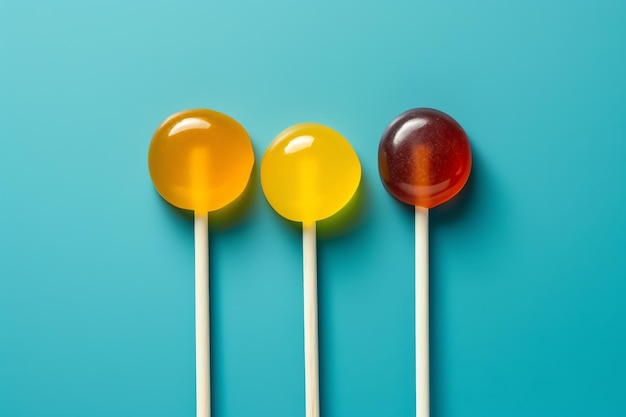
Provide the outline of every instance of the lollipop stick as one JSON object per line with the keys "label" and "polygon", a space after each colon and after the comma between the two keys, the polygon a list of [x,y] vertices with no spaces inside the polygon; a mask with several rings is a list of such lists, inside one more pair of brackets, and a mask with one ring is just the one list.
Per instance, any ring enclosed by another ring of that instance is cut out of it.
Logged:
{"label": "lollipop stick", "polygon": [[305,362],[305,393],[306,417],[319,417],[319,385],[318,350],[318,317],[317,294],[317,272],[316,249],[316,227],[315,222],[308,224],[303,224],[303,252],[304,286],[304,340]]}
{"label": "lollipop stick", "polygon": [[210,366],[209,343],[209,280],[208,257],[208,213],[194,213],[195,255],[195,312],[196,334],[196,407],[197,417],[210,417]]}
{"label": "lollipop stick", "polygon": [[428,209],[416,205],[415,210],[415,318],[416,356],[416,417],[429,417],[430,412],[429,399],[429,273],[428,260],[429,256],[428,245]]}

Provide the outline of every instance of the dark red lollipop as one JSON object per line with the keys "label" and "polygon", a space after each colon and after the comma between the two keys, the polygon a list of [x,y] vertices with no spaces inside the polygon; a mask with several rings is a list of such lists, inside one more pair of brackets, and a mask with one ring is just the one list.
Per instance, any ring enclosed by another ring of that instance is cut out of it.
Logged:
{"label": "dark red lollipop", "polygon": [[472,162],[470,145],[466,134],[461,126],[450,116],[440,111],[427,108],[415,108],[407,111],[398,116],[387,128],[381,138],[378,157],[380,175],[386,189],[396,198],[411,205],[432,208],[450,199],[460,191],[468,180]]}
{"label": "dark red lollipop", "polygon": [[428,223],[429,209],[443,203],[456,195],[466,183],[471,169],[471,151],[467,136],[459,124],[445,113],[430,108],[418,108],[404,112],[393,121],[384,132],[379,145],[379,171],[384,185],[391,195],[402,201],[415,206],[415,281],[416,417],[426,417],[430,416],[429,330]]}

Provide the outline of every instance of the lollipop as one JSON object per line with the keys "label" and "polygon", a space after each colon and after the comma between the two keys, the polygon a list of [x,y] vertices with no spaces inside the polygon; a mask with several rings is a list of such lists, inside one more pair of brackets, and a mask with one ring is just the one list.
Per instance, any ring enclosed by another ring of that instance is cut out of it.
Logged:
{"label": "lollipop", "polygon": [[304,123],[290,127],[278,135],[267,149],[261,164],[261,182],[264,193],[271,206],[283,217],[303,224],[304,314],[305,383],[306,417],[319,417],[318,323],[317,306],[316,235],[316,222],[329,217],[336,213],[350,201],[358,187],[361,175],[361,169],[358,157],[348,142],[337,132],[325,126],[311,123]]}
{"label": "lollipop", "polygon": [[388,126],[381,138],[378,157],[380,175],[384,185],[391,195],[401,201],[415,206],[415,297],[416,355],[416,416],[421,417],[428,417],[430,413],[429,396],[429,357],[428,238],[428,210],[454,197],[466,183],[471,169],[471,151],[467,136],[462,128],[456,121],[446,114],[433,109],[417,108],[402,113]]}
{"label": "lollipop", "polygon": [[210,417],[210,390],[208,260],[208,212],[220,209],[236,199],[244,190],[248,182],[254,162],[254,155],[250,139],[244,128],[234,119],[212,110],[196,109],[183,111],[167,118],[155,132],[150,146],[148,159],[150,174],[156,189],[163,198],[176,207],[194,211],[195,265],[196,370],[196,405],[197,417]]}

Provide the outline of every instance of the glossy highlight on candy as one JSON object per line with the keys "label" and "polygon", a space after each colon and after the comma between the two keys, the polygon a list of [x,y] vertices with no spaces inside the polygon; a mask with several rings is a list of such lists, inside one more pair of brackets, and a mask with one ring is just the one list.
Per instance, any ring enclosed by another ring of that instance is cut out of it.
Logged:
{"label": "glossy highlight on candy", "polygon": [[151,178],[159,194],[171,204],[177,207],[203,213],[220,209],[236,199],[244,191],[249,180],[254,161],[254,154],[249,135],[237,121],[228,116],[213,110],[203,109],[195,109],[179,112],[169,117],[160,125],[154,135],[150,146],[148,159]]}
{"label": "glossy highlight on candy", "polygon": [[470,145],[465,131],[453,118],[440,111],[427,108],[417,108],[402,113],[389,125],[383,134],[380,142],[378,157],[380,175],[385,187],[396,199],[412,205],[431,208],[441,204],[455,196],[464,186],[470,175],[472,160]]}
{"label": "glossy highlight on candy", "polygon": [[278,135],[267,149],[261,164],[261,182],[264,193],[271,206],[281,215],[290,220],[307,224],[327,218],[339,211],[350,201],[357,189],[361,179],[361,167],[357,155],[347,140],[337,132],[326,126],[313,123],[302,123],[290,127]]}

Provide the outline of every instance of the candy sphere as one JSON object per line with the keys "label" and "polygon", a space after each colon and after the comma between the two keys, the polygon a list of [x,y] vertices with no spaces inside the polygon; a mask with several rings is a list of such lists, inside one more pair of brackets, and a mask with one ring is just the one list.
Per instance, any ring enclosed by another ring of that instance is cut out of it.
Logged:
{"label": "candy sphere", "polygon": [[378,156],[380,177],[389,193],[399,200],[412,205],[431,208],[443,203],[453,197],[463,188],[469,177],[472,162],[470,145],[466,134],[460,125],[451,117],[441,111],[425,108],[417,108],[402,113],[388,126],[381,138]]}
{"label": "candy sphere", "polygon": [[151,178],[157,190],[162,197],[174,206],[198,212],[210,212],[224,207],[242,194],[249,180],[254,161],[254,153],[248,133],[238,122],[228,116],[212,110],[202,109],[195,109],[179,112],[169,117],[159,126],[154,135],[149,150],[148,162]]}
{"label": "candy sphere", "polygon": [[332,129],[323,125],[311,123],[302,123],[288,128],[277,136],[266,151],[261,164],[261,182],[264,193],[271,206],[281,215],[287,219],[307,224],[330,217],[346,205],[357,190],[361,176],[361,168],[359,160],[354,150],[345,138]]}

